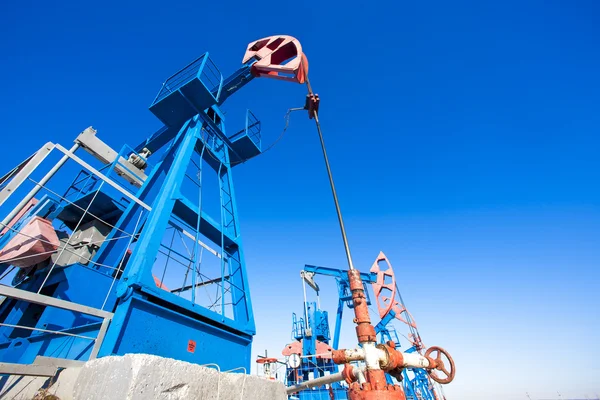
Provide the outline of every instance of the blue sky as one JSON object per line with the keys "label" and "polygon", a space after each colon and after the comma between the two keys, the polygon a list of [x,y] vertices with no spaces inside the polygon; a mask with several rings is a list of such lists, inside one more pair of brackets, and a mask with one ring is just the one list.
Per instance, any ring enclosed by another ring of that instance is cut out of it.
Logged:
{"label": "blue sky", "polygon": [[[164,79],[206,50],[226,75],[238,67],[248,41],[282,32],[299,38],[309,59],[311,83],[322,98],[321,118],[356,265],[365,271],[381,249],[390,257],[399,277],[399,286],[427,344],[445,346],[456,358],[458,378],[445,388],[449,399],[525,399],[526,390],[535,398],[590,396],[600,392],[599,346],[600,238],[600,143],[599,6],[594,1],[466,2],[323,2],[260,4],[241,2],[61,2],[9,1],[0,6],[0,58],[3,156],[0,166],[5,171],[50,139],[68,146],[79,131],[92,124],[106,142],[119,149],[124,139],[133,146],[161,126],[147,109]],[[343,267],[345,259],[313,121],[294,113],[287,135],[273,150],[233,170],[258,328],[254,351],[277,354],[289,339],[292,312],[302,310],[302,289],[298,273],[304,263]],[[263,122],[264,144],[272,142],[282,130],[286,109],[303,105],[304,87],[258,79],[225,104],[230,132],[237,131],[249,106]],[[332,282],[321,281],[328,289],[322,304],[333,312],[336,293]],[[353,345],[351,324],[347,320],[341,345]]]}

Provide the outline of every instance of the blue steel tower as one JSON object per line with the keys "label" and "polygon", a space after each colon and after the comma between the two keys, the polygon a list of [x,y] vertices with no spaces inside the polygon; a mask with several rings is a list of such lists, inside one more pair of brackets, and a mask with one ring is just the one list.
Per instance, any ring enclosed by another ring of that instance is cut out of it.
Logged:
{"label": "blue steel tower", "polygon": [[[286,35],[257,40],[249,45],[241,68],[226,79],[206,53],[167,79],[149,109],[165,126],[138,145],[115,151],[99,139],[91,127],[81,133],[70,150],[50,142],[0,179],[0,212],[6,216],[0,226],[0,272],[5,280],[14,277],[0,292],[6,299],[0,305],[0,374],[53,376],[57,367],[108,355],[147,353],[202,364],[216,364],[223,370],[250,367],[251,340],[256,332],[249,289],[231,169],[261,154],[261,122],[248,110],[244,129],[231,134],[226,131],[222,103],[254,78],[264,76],[302,83],[308,66],[297,41]],[[58,176],[73,173],[66,165],[81,169],[65,188]],[[62,157],[52,165],[53,155]],[[47,367],[49,357],[54,370]]]}

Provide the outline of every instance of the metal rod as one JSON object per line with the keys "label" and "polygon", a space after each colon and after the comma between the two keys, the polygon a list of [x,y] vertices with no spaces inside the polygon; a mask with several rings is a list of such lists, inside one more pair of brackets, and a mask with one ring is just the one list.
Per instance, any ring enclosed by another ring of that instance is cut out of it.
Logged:
{"label": "metal rod", "polygon": [[0,206],[7,200],[46,158],[54,148],[54,144],[48,141],[45,145],[6,175],[0,179],[0,188],[5,182],[9,182],[0,191]]}
{"label": "metal rod", "polygon": [[55,334],[70,336],[84,339],[93,341],[97,339],[95,338],[81,335],[73,334],[65,332],[50,330],[43,329],[39,328],[26,327],[26,326],[1,323],[0,322],[0,326],[3,326],[13,328],[29,330]]}
{"label": "metal rod", "polygon": [[[343,381],[345,378],[342,371],[337,373],[333,374],[306,381],[302,383],[286,388],[287,395],[303,390],[336,382]],[[357,376],[365,371],[365,367],[353,366],[353,375]]]}
{"label": "metal rod", "polygon": [[[138,226],[140,222],[143,211],[144,210],[140,210],[139,216],[133,231],[133,234],[131,234],[130,239],[123,255],[120,261],[116,272],[114,272],[114,276],[110,286],[107,292],[107,294],[101,307],[103,311],[110,296],[111,291],[117,278],[117,277],[122,270],[122,265],[126,257],[127,251],[130,247],[133,240],[137,232]],[[161,284],[162,286],[162,281]]]}
{"label": "metal rod", "polygon": [[311,337],[312,335],[312,330],[309,324],[309,318],[307,300],[306,287],[306,283],[304,279],[302,279],[303,289],[304,300],[305,322],[305,330],[307,330],[311,332]]}
{"label": "metal rod", "polygon": [[[327,153],[317,111],[315,109],[314,113],[314,117],[320,141],[325,163],[330,184],[337,214],[348,263],[349,269],[354,271],[354,267],[352,258],[346,233],[342,215],[333,178]],[[311,86],[307,76],[306,81],[309,94],[313,94]]]}
{"label": "metal rod", "polygon": [[[218,278],[212,279],[207,281],[203,281],[195,284],[196,285],[187,285],[187,286],[171,290],[171,293],[176,293],[189,290],[189,289],[201,287],[207,285],[213,284],[221,282],[222,278],[220,277]],[[227,275],[226,274],[225,279],[229,279],[231,275]]]}
{"label": "metal rod", "polygon": [[[69,157],[65,154],[48,172],[41,180],[39,184],[33,188],[31,190],[21,201],[4,219],[1,223],[3,227],[8,225],[12,220],[23,208],[39,191],[43,185],[45,185],[54,175],[65,163]],[[69,151],[70,153],[74,153],[80,146],[77,142]]]}

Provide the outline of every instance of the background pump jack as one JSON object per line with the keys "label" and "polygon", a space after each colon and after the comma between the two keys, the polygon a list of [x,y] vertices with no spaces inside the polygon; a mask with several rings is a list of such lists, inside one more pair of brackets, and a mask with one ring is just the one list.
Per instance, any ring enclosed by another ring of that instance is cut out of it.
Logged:
{"label": "background pump jack", "polygon": [[[300,274],[302,280],[304,296],[304,305],[303,316],[299,318],[292,313],[292,336],[295,340],[285,346],[281,354],[287,357],[286,379],[287,385],[297,385],[307,380],[338,372],[338,366],[332,361],[332,349],[338,349],[341,331],[342,319],[345,308],[353,309],[353,305],[347,272],[340,269],[310,265],[305,265]],[[397,320],[408,327],[409,333],[406,337],[410,347],[404,352],[424,354],[424,346],[414,318],[408,311],[399,291],[394,270],[384,253],[380,252],[368,273],[361,273],[362,280],[365,285],[366,304],[372,306],[372,298],[376,301],[380,320],[374,327],[380,344],[400,346],[401,341],[391,321]],[[436,372],[420,368],[404,368],[401,379],[394,380],[390,374],[386,376],[388,383],[401,383],[407,400],[444,400],[443,389],[428,376]],[[330,333],[329,314],[320,308],[320,288],[316,281],[316,275],[333,277],[337,283],[338,301],[333,338]],[[335,399],[344,400],[348,398],[346,388],[338,383],[332,383],[329,387],[323,386],[306,389],[293,395],[301,400],[326,400]],[[316,292],[317,301],[307,301],[306,285]],[[367,283],[372,286],[373,296],[370,297]],[[448,363],[453,369],[453,361],[448,358]]]}

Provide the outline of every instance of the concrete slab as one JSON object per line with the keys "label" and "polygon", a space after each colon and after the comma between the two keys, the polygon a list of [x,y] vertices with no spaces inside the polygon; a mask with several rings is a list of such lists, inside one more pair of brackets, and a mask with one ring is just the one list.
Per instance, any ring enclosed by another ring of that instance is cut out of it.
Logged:
{"label": "concrete slab", "polygon": [[104,400],[124,399],[131,400],[153,399],[170,400],[287,400],[284,386],[281,382],[270,381],[251,375],[231,373],[220,373],[215,369],[166,358],[142,354],[129,354],[121,357],[112,356],[90,361],[82,368],[74,388],[73,399]]}
{"label": "concrete slab", "polygon": [[145,400],[151,399],[168,400],[287,400],[285,388],[282,383],[240,373],[221,373],[215,369],[172,359],[142,354],[130,354],[123,356],[115,356],[105,357],[88,362],[83,367],[63,369],[55,378],[43,378],[10,376],[0,392],[0,399],[21,400]]}

